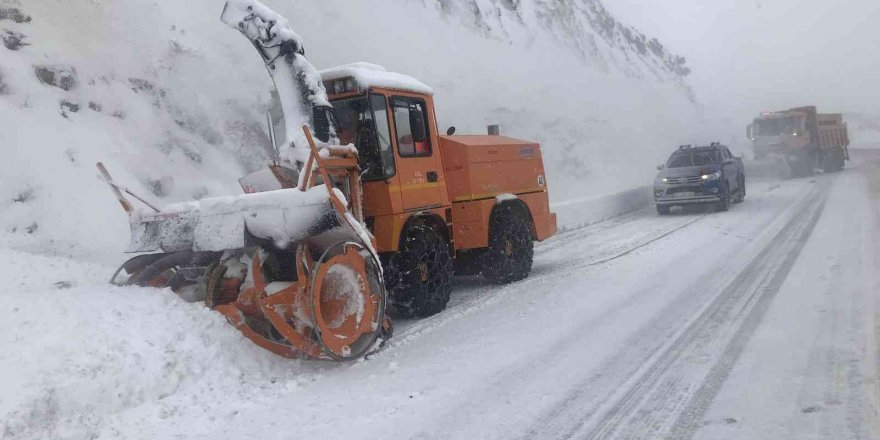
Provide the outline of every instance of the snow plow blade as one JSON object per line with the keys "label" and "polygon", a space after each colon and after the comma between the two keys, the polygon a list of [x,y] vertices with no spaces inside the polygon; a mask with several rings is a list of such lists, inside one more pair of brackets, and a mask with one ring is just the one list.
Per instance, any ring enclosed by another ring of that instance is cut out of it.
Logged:
{"label": "snow plow blade", "polygon": [[391,334],[391,323],[386,314],[387,297],[379,258],[374,249],[373,237],[362,226],[360,174],[357,157],[331,146],[318,150],[307,126],[302,129],[312,151],[305,168],[313,171],[300,179],[300,187],[170,205],[155,212],[141,212],[123,197],[121,203],[129,212],[132,235],[130,251],[164,251],[159,253],[136,256],[123,264],[114,276],[123,271],[129,275],[128,281],[119,284],[169,288],[186,298],[202,299],[208,307],[219,312],[246,337],[261,347],[284,357],[344,361],[357,359],[380,347]]}

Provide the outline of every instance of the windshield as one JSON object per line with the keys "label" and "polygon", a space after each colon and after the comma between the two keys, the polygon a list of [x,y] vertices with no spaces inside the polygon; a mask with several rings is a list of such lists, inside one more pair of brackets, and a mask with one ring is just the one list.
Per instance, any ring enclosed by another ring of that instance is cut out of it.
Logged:
{"label": "windshield", "polygon": [[761,136],[770,136],[784,134],[794,134],[797,130],[798,126],[796,117],[792,116],[790,117],[763,119],[756,120],[754,124],[753,134]]}
{"label": "windshield", "polygon": [[666,165],[667,168],[677,168],[708,165],[720,163],[720,158],[717,150],[711,149],[701,150],[691,149],[677,152],[672,155]]}
{"label": "windshield", "polygon": [[395,175],[395,167],[390,140],[390,131],[388,122],[387,101],[383,95],[372,94],[368,97],[363,96],[335,101],[332,103],[336,121],[337,135],[341,145],[354,144],[358,151],[363,180],[371,180],[384,179]]}

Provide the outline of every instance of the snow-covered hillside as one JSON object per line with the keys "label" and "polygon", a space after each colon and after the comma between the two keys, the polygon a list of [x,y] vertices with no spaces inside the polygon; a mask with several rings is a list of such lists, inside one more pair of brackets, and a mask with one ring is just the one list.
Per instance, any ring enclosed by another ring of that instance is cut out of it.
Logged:
{"label": "snow-covered hillside", "polygon": [[[86,2],[0,0],[0,140],[4,161],[0,174],[0,239],[19,249],[56,253],[109,262],[125,247],[128,231],[123,213],[94,172],[94,162],[104,160],[114,177],[161,203],[240,192],[235,179],[263,164],[266,136],[262,121],[271,83],[253,47],[219,21],[223,0],[162,1],[158,2],[94,0]],[[598,0],[545,1],[477,0],[464,1],[328,0],[266,2],[286,16],[303,37],[309,57],[320,69],[354,61],[371,61],[419,78],[434,88],[441,127],[455,125],[459,132],[483,132],[488,123],[500,123],[503,133],[543,143],[553,199],[560,200],[644,184],[647,170],[680,141],[699,138],[692,94],[684,79],[688,71],[683,59],[666,51],[661,44],[620,23],[608,14]]]}

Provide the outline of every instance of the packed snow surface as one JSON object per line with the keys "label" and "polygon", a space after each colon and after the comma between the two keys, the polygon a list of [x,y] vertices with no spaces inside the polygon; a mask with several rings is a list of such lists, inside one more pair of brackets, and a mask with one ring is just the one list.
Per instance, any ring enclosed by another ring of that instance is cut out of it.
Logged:
{"label": "packed snow surface", "polygon": [[880,280],[880,155],[854,151],[857,162],[841,173],[782,181],[750,181],[748,198],[722,214],[696,208],[660,218],[649,208],[585,228],[573,229],[537,246],[533,272],[527,280],[498,288],[470,278],[457,279],[449,309],[428,319],[396,322],[395,336],[382,353],[348,365],[288,360],[255,347],[214,312],[161,289],[110,287],[105,280],[113,267],[0,247],[5,289],[0,290],[0,432],[9,439],[54,438],[388,438],[507,439],[511,438],[700,439],[809,438],[859,439],[878,438],[877,338]]}

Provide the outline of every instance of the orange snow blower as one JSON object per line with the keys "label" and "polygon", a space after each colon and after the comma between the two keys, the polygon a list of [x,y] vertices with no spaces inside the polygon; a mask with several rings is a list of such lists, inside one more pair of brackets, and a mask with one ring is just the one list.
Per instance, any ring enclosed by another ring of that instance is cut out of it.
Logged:
{"label": "orange snow blower", "polygon": [[[162,248],[164,253],[141,255],[123,264],[114,276],[114,284],[168,287],[184,296],[204,300],[207,306],[223,314],[229,322],[257,345],[285,357],[344,361],[360,358],[391,336],[391,323],[385,313],[387,298],[381,268],[372,237],[362,226],[360,173],[356,153],[343,147],[325,145],[318,151],[308,127],[302,128],[312,150],[303,172],[298,187],[176,204],[147,213],[137,211],[122,193],[135,194],[113,181],[101,163],[97,167],[129,216],[132,232],[131,253]],[[270,169],[278,176],[282,167],[274,164]],[[122,271],[129,276],[126,280],[119,280]],[[290,180],[278,178],[281,185]]]}
{"label": "orange snow blower", "polygon": [[[295,277],[292,281],[273,281],[277,268],[270,260],[278,255],[261,248],[251,253],[234,253],[232,257],[218,262],[209,273],[206,288],[206,303],[225,315],[228,321],[259,346],[286,357],[328,358],[336,360],[347,360],[364,356],[379,336],[390,337],[390,320],[385,318],[386,294],[378,257],[373,250],[372,238],[361,226],[360,175],[356,156],[345,151],[333,150],[327,159],[322,158],[315,147],[308,128],[303,128],[313,151],[308,161],[317,164],[317,171],[302,181],[300,191],[305,191],[321,177],[340,227],[299,241],[292,255]],[[335,182],[350,190],[347,199],[354,201],[350,211],[340,192],[329,183]],[[308,162],[305,169],[313,168]]]}
{"label": "orange snow blower", "polygon": [[[387,298],[382,269],[372,234],[364,227],[361,176],[356,148],[339,145],[331,106],[319,74],[305,56],[302,43],[285,18],[255,0],[227,0],[220,20],[246,37],[257,50],[273,80],[280,102],[285,131],[284,139],[276,140],[272,112],[267,113],[268,130],[273,147],[271,166],[239,180],[246,194],[173,204],[160,210],[113,181],[101,163],[98,169],[129,216],[132,238],[127,252],[162,252],[139,255],[127,261],[118,269],[111,283],[170,288],[188,301],[203,300],[207,306],[222,313],[228,321],[259,346],[286,357],[345,361],[362,357],[391,337],[391,322],[385,315]],[[152,208],[152,212],[137,211],[124,194],[130,195]],[[301,134],[292,127],[303,127]]]}

